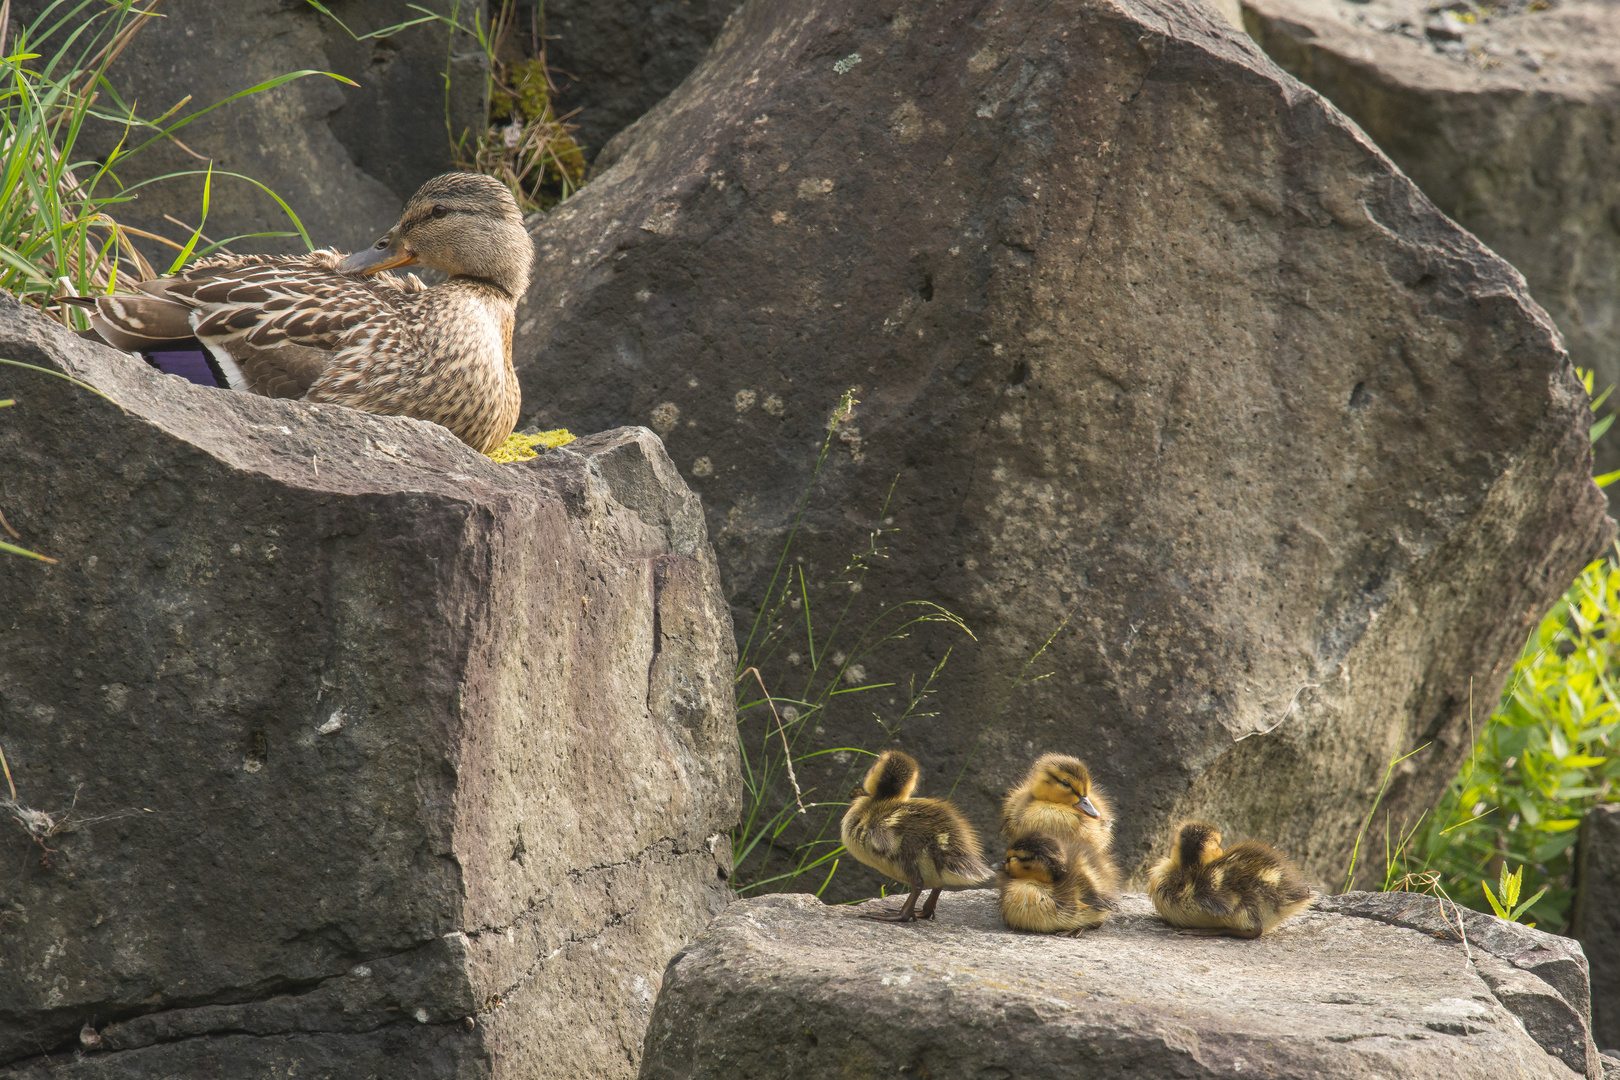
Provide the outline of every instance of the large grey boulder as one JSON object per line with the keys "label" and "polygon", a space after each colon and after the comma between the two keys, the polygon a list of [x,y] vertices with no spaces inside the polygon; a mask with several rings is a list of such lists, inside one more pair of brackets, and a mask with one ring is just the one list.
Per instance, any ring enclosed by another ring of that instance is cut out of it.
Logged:
{"label": "large grey boulder", "polygon": [[1576,891],[1571,920],[1571,934],[1580,941],[1591,968],[1593,1031],[1599,1045],[1620,1055],[1620,804],[1594,806],[1583,819],[1577,851]]}
{"label": "large grey boulder", "polygon": [[[1321,1080],[1344,1077],[1557,1078],[1602,1076],[1584,1066],[1573,1072],[1523,1028],[1502,985],[1515,973],[1544,991],[1551,988],[1471,937],[1471,947],[1425,932],[1347,913],[1307,912],[1256,941],[1183,937],[1161,922],[1142,895],[1126,895],[1122,913],[1078,939],[1017,933],[1001,924],[993,891],[950,894],[941,901],[936,923],[901,927],[861,920],[857,909],[824,906],[809,895],[779,895],[735,904],[669,964],[653,1013],[641,1073],[643,1080],[876,1076],[996,1077],[1029,1080],[1074,1076],[1162,1078],[1267,1076]],[[1501,937],[1523,949],[1532,930],[1503,928]],[[1430,897],[1393,894],[1405,906],[1437,903]]]}
{"label": "large grey boulder", "polygon": [[546,0],[547,60],[559,85],[558,112],[571,114],[569,122],[578,125],[577,138],[589,157],[595,157],[611,137],[636,120],[689,74],[702,58],[729,15],[740,7],[740,0]]}
{"label": "large grey boulder", "polygon": [[[1620,126],[1620,70],[1614,59],[1620,37],[1620,7],[1605,0],[1563,0],[1551,4],[1437,5],[1424,0],[1244,0],[1246,26],[1275,61],[1339,106],[1373,138],[1439,207],[1518,268],[1562,332],[1575,364],[1598,371],[1601,386],[1620,382]],[[1604,472],[1620,466],[1620,439],[1598,446]]]}
{"label": "large grey boulder", "polygon": [[72,374],[101,393],[39,371],[0,368],[0,388],[18,403],[0,414],[0,507],[27,547],[58,559],[54,567],[5,556],[0,572],[0,738],[18,794],[0,826],[0,1078],[632,1076],[662,964],[728,900],[729,832],[739,789],[731,691],[734,644],[700,508],[649,431],[630,428],[589,437],[527,463],[497,465],[432,424],[189,386],[0,299],[0,355]]}
{"label": "large grey boulder", "polygon": [[[1345,118],[1198,3],[1089,0],[861,4],[834,0],[759,0],[735,15],[692,77],[603,151],[607,171],[537,225],[537,279],[515,339],[527,419],[553,425],[653,424],[704,502],[736,620],[748,632],[841,392],[856,386],[861,405],[839,424],[794,554],[823,610],[845,603],[844,568],[877,527],[887,554],[854,599],[847,625],[861,626],[890,603],[933,600],[964,616],[979,644],[924,630],[862,661],[868,682],[919,683],[954,643],[928,718],[903,728],[898,741],[925,764],[924,795],[954,794],[986,829],[1001,795],[1041,750],[1081,753],[1120,805],[1119,846],[1134,867],[1182,816],[1209,816],[1236,833],[1279,841],[1324,882],[1341,881],[1355,835],[1392,757],[1429,743],[1397,773],[1384,803],[1397,822],[1430,804],[1466,752],[1469,701],[1493,701],[1529,629],[1610,531],[1585,438],[1590,413],[1553,327],[1512,268],[1445,217]],[[904,706],[875,693],[833,698],[818,745],[875,746]],[[855,762],[807,761],[798,778],[826,799],[847,792]],[[879,878],[859,870],[836,878],[827,896],[871,895]],[[765,672],[777,688],[789,683],[792,639]]]}
{"label": "large grey boulder", "polygon": [[[147,147],[115,171],[125,186],[171,173],[206,169],[245,175],[269,187],[297,212],[315,245],[351,250],[369,244],[394,224],[405,199],[427,178],[452,168],[451,140],[470,127],[474,134],[482,127],[485,63],[471,36],[457,33],[453,48],[445,23],[426,23],[384,37],[359,40],[352,37],[420,17],[396,0],[352,0],[327,6],[348,29],[306,3],[280,0],[167,0],[109,69],[108,82],[144,117],[156,117],[189,95],[192,101],[171,120],[285,73],[310,69],[343,75],[357,86],[314,75],[225,105],[166,139]],[[246,180],[215,175],[205,231],[213,239],[293,228],[274,200]],[[203,177],[167,179],[138,190],[136,199],[112,210],[118,221],[183,240],[188,232],[165,215],[195,227],[201,213]],[[80,138],[80,155],[106,155],[121,139],[126,150],[153,134],[91,119]],[[241,240],[235,250],[301,253],[304,242],[295,237]],[[12,28],[37,18],[49,0],[20,0],[12,6]],[[453,0],[428,0],[423,6],[449,15]],[[47,21],[63,18],[59,4]]]}
{"label": "large grey boulder", "polygon": [[1600,1056],[1592,1035],[1592,985],[1583,948],[1577,941],[1470,910],[1426,895],[1400,892],[1355,892],[1321,898],[1316,909],[1412,929],[1438,940],[1462,944],[1471,962],[1494,996],[1541,1046],[1579,1074],[1602,1080]]}

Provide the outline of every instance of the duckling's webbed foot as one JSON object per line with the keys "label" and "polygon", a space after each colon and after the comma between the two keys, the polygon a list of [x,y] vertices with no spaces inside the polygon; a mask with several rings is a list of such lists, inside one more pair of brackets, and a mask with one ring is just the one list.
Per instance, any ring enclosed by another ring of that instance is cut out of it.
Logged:
{"label": "duckling's webbed foot", "polygon": [[935,918],[935,907],[942,890],[936,887],[931,893],[920,912],[917,913],[917,918],[931,920]]}
{"label": "duckling's webbed foot", "polygon": [[921,891],[920,887],[913,887],[904,905],[897,911],[892,909],[881,912],[861,913],[860,917],[876,921],[884,921],[902,923],[912,922],[916,919],[915,911],[916,903]]}

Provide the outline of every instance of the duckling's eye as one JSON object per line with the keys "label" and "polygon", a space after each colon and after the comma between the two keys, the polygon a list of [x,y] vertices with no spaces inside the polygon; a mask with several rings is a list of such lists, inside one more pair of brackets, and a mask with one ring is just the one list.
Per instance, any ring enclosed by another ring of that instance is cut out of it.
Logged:
{"label": "duckling's eye", "polygon": [[1059,780],[1060,785],[1069,790],[1073,793],[1074,789],[1073,786],[1067,781]]}
{"label": "duckling's eye", "polygon": [[433,218],[438,219],[444,218],[448,212],[448,208],[443,205],[436,205],[432,207],[431,213]]}

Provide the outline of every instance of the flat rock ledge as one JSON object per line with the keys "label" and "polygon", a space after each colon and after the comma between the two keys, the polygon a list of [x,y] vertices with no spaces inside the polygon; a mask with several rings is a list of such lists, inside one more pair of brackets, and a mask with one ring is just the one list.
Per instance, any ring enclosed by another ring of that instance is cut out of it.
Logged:
{"label": "flat rock ledge", "polygon": [[203,1080],[276,1076],[315,1080],[499,1080],[548,1076],[632,1078],[663,963],[729,902],[727,832],[737,817],[739,781],[731,687],[736,648],[700,505],[650,431],[633,427],[591,435],[529,461],[504,466],[474,452],[437,425],[191,386],[102,347],[0,297],[0,354],[47,370],[1,370],[0,505],[22,543],[58,560],[53,566],[6,557],[0,580],[0,734],[20,804],[55,817],[32,832],[11,806],[0,816],[0,1080]]}
{"label": "flat rock ledge", "polygon": [[1334,896],[1256,942],[1182,936],[1158,919],[1144,895],[1127,894],[1121,914],[1096,931],[1072,939],[1015,932],[1001,924],[993,891],[977,890],[943,896],[936,923],[904,927],[862,920],[859,907],[827,906],[808,895],[775,895],[734,904],[670,963],[652,1016],[642,1061],[642,1080],[899,1076],[1023,1080],[1041,1077],[1431,1077],[1602,1077],[1600,1059],[1586,1036],[1585,965],[1577,943],[1464,910],[1465,948],[1448,904],[1449,932],[1432,897],[1401,893]]}

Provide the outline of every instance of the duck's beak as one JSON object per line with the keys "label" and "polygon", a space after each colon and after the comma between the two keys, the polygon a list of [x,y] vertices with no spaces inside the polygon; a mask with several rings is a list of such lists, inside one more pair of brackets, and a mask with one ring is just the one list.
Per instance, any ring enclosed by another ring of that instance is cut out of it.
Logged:
{"label": "duck's beak", "polygon": [[1088,796],[1082,796],[1079,801],[1075,804],[1082,812],[1094,818],[1100,818],[1100,813],[1091,802]]}
{"label": "duck's beak", "polygon": [[338,268],[339,272],[346,274],[368,275],[401,266],[413,264],[417,261],[416,253],[410,250],[401,240],[396,229],[386,235],[370,248],[353,253],[341,261]]}

